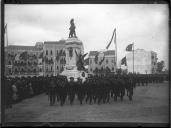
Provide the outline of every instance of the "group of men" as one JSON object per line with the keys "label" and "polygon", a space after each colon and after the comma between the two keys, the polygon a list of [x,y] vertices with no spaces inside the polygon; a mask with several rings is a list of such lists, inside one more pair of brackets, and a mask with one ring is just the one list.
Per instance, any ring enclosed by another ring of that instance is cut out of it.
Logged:
{"label": "group of men", "polygon": [[55,105],[55,102],[59,102],[62,107],[65,103],[67,99],[72,106],[74,104],[74,100],[78,100],[81,106],[84,103],[88,103],[90,104],[95,103],[99,104],[104,103],[110,103],[111,100],[117,101],[118,97],[122,102],[125,95],[126,96],[127,96],[129,100],[132,100],[133,95],[133,91],[136,86],[144,86],[149,84],[147,83],[161,83],[165,80],[168,80],[168,76],[162,75],[156,74],[158,75],[150,74],[152,75],[132,74],[125,74],[123,75],[119,75],[97,76],[92,76],[87,78],[86,81],[82,82],[82,81],[79,77],[77,81],[76,81],[71,77],[69,82],[65,76],[37,77],[30,77],[24,78],[26,77],[18,78],[19,77],[11,78],[5,78],[5,104],[7,108],[13,107],[12,106],[12,104],[16,103],[23,100],[24,99],[29,98],[33,96],[38,95],[45,92],[48,96],[48,99],[50,103],[50,106]]}
{"label": "group of men", "polygon": [[4,89],[5,89],[4,93],[5,99],[5,104],[6,108],[12,108],[12,104],[18,103],[19,102],[27,98],[30,98],[34,96],[42,93],[45,92],[45,87],[47,79],[42,77],[20,77],[13,77],[15,78],[9,77],[11,78],[5,78],[4,81]]}
{"label": "group of men", "polygon": [[49,86],[47,86],[47,92],[49,101],[51,106],[55,104],[55,101],[59,102],[62,107],[67,99],[71,105],[72,105],[76,99],[79,101],[80,105],[84,103],[83,102],[91,104],[94,103],[100,104],[101,103],[110,103],[110,102],[112,98],[115,102],[119,97],[122,102],[125,95],[128,96],[128,100],[132,100],[133,95],[133,91],[136,86],[141,86],[148,85],[148,83],[161,83],[167,78],[163,75],[136,75],[132,74],[126,75],[127,74],[123,75],[117,75],[104,77],[99,77],[95,76],[93,77],[87,78],[85,82],[82,82],[82,80],[78,78],[77,82],[74,81],[74,78],[70,77],[70,82],[67,81],[65,77],[51,77]]}
{"label": "group of men", "polygon": [[137,86],[143,85],[141,86],[148,85],[148,83],[156,83],[154,84],[158,83],[162,83],[164,80],[168,81],[169,77],[168,79],[168,75],[162,74],[137,74],[139,75],[135,74],[137,75],[132,75],[134,78],[137,84]]}

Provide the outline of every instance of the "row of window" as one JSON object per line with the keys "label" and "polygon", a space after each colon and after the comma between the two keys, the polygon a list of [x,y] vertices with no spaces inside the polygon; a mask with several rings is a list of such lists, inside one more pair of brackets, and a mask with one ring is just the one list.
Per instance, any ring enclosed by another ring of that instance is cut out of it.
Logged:
{"label": "row of window", "polygon": [[[46,67],[46,70],[47,72],[49,68],[51,72],[53,69],[52,65],[50,68]],[[56,69],[58,70],[59,69],[63,70],[63,65],[61,68],[57,66]]]}
{"label": "row of window", "polygon": [[[57,55],[60,54],[61,55],[65,55],[65,51],[63,50],[58,50],[56,51]],[[53,55],[53,51],[51,49],[50,51],[50,55]],[[48,50],[46,50],[46,55],[48,55]]]}
{"label": "row of window", "polygon": [[[90,70],[92,73],[94,70],[93,71],[91,67]],[[114,71],[114,67],[112,67],[112,71]]]}
{"label": "row of window", "polygon": [[[37,70],[35,69],[31,69],[33,70],[29,69],[25,70],[26,69],[21,68],[23,69],[16,69],[18,68],[14,69],[14,72],[37,72]],[[40,67],[39,71],[42,72],[42,69]]]}
{"label": "row of window", "polygon": [[[90,64],[92,64],[93,60],[94,59],[90,59]],[[107,60],[106,58],[106,64],[110,63],[109,62],[108,58]],[[114,60],[112,58],[111,63],[114,63]],[[95,62],[95,59],[94,60]]]}

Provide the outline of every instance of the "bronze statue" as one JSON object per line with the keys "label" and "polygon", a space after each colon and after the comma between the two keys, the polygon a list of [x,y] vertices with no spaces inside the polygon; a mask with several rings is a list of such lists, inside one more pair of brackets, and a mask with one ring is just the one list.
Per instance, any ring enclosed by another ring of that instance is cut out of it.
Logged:
{"label": "bronze statue", "polygon": [[74,19],[71,19],[70,21],[70,25],[71,25],[69,29],[70,30],[69,37],[69,38],[73,37],[77,38],[75,30],[76,27],[74,23]]}
{"label": "bronze statue", "polygon": [[89,53],[87,53],[83,55],[80,53],[79,55],[76,51],[75,49],[75,52],[77,57],[77,61],[76,66],[77,64],[77,68],[80,72],[80,70],[85,70],[84,63],[84,57]]}

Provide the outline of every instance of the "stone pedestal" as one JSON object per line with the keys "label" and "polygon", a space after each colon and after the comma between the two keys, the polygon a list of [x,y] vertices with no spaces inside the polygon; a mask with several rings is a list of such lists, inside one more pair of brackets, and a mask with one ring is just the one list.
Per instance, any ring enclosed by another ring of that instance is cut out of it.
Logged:
{"label": "stone pedestal", "polygon": [[66,64],[64,68],[64,71],[60,74],[68,77],[67,78],[69,81],[70,79],[70,77],[74,77],[74,79],[76,82],[78,77],[79,79],[79,77],[84,80],[87,76],[87,75],[88,74],[83,71],[78,71],[77,68],[76,64],[77,62],[77,53],[78,55],[81,54],[83,55],[84,54],[84,50],[82,40],[81,42],[78,38],[74,38],[74,37],[72,38],[68,38],[66,41],[65,46],[66,60]]}

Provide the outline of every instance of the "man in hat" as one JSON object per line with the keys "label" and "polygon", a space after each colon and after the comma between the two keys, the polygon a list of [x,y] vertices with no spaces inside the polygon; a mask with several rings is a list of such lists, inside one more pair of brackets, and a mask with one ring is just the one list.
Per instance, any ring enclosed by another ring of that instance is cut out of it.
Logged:
{"label": "man in hat", "polygon": [[50,99],[50,106],[54,105],[55,103],[56,94],[54,93],[56,92],[55,83],[53,79],[53,78],[50,79],[49,88],[49,94],[48,92]]}
{"label": "man in hat", "polygon": [[78,78],[77,84],[77,88],[75,89],[77,89],[77,93],[78,99],[80,103],[81,106],[82,104],[82,103],[84,96],[84,92],[83,88],[82,79]]}
{"label": "man in hat", "polygon": [[72,77],[70,77],[69,88],[69,95],[70,105],[72,105],[74,101],[75,95],[75,85],[74,78]]}

